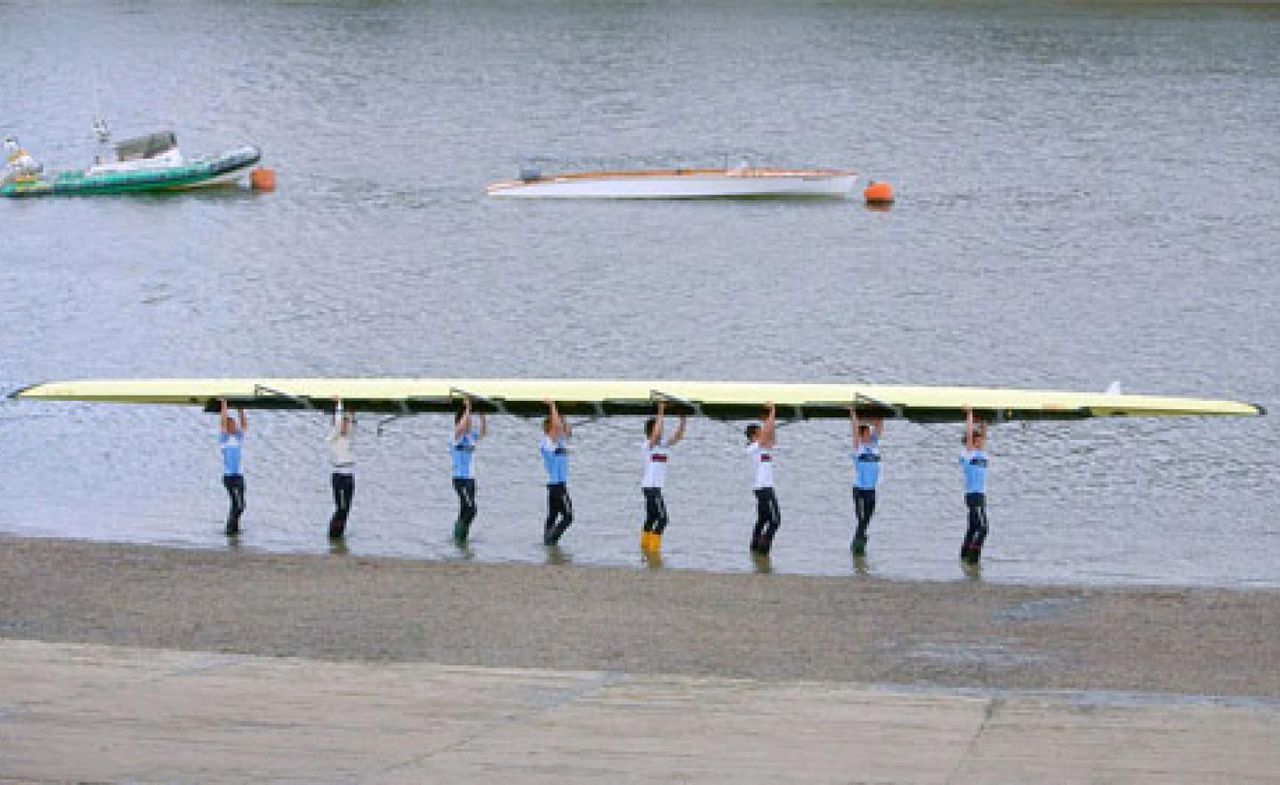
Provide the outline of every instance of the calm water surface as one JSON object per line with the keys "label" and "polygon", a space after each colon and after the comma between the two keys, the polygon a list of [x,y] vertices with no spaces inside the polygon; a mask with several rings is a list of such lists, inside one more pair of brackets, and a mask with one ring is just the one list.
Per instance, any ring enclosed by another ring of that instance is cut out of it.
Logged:
{"label": "calm water surface", "polygon": [[[93,152],[90,121],[102,113],[122,136],[172,127],[189,153],[257,143],[279,175],[279,191],[0,203],[0,387],[74,377],[298,375],[567,376],[906,382],[1100,390],[1117,379],[1130,391],[1229,397],[1277,404],[1280,270],[1280,6],[1105,2],[511,3],[37,3],[0,1],[0,124],[52,167],[82,166]],[[1275,417],[1243,421],[1143,421],[1000,427],[993,436],[992,528],[982,577],[996,581],[1280,586],[1280,430]],[[8,472],[0,502],[0,532],[226,548],[214,419],[191,410],[0,403],[0,446]],[[777,571],[959,580],[956,554],[964,526],[956,426],[889,425],[885,475],[867,563],[855,569],[846,551],[852,525],[846,428],[835,422],[784,427],[777,471],[783,520],[771,566]],[[479,455],[479,516],[468,552],[447,542],[456,503],[448,480],[447,421],[426,417],[391,423],[380,438],[364,423],[350,553],[537,563],[544,491],[532,424],[499,419]],[[486,200],[481,189],[533,159],[547,168],[723,163],[728,157],[770,165],[842,165],[895,184],[901,200],[887,213],[848,203],[521,203]],[[738,426],[698,420],[671,463],[666,567],[749,571],[750,469]],[[322,552],[330,501],[321,417],[251,412],[245,548]],[[626,419],[583,425],[575,441],[573,491],[578,520],[556,558],[583,564],[638,565],[640,422]]]}

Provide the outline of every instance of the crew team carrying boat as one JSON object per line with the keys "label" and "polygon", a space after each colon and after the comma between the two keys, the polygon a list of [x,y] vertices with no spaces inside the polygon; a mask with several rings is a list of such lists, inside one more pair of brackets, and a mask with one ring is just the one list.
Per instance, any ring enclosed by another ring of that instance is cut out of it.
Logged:
{"label": "crew team carrying boat", "polygon": [[[237,534],[246,504],[242,454],[247,422],[244,409],[325,410],[335,401],[334,427],[349,437],[350,424],[337,399],[367,411],[396,414],[454,413],[454,443],[468,436],[479,440],[487,430],[483,411],[533,418],[545,412],[540,452],[547,473],[548,513],[542,534],[545,545],[555,545],[574,521],[567,487],[569,462],[567,412],[600,416],[640,416],[658,410],[646,424],[645,451],[670,448],[684,436],[683,417],[694,414],[723,420],[742,419],[759,413],[763,401],[766,416],[746,429],[754,471],[757,514],[751,545],[755,555],[768,556],[780,521],[772,471],[779,409],[793,420],[849,417],[855,438],[856,490],[873,492],[880,477],[877,458],[883,427],[880,418],[894,417],[927,424],[964,422],[965,453],[961,456],[968,524],[960,556],[967,562],[978,563],[987,537],[986,500],[988,424],[997,422],[1066,421],[1105,417],[1258,416],[1267,413],[1262,406],[1237,401],[1125,394],[1115,390],[1099,393],[951,387],[827,384],[589,380],[433,379],[172,379],[164,380],[95,380],[42,383],[11,392],[13,399],[197,406],[218,416],[224,483],[230,499],[226,533]],[[665,503],[655,513],[647,503],[645,534],[661,536],[665,523]],[[669,441],[663,441],[662,417],[675,409],[683,423]],[[865,540],[874,506],[860,505],[856,537]],[[350,494],[335,497],[335,517],[344,520],[350,508]],[[460,493],[461,513],[474,516],[474,497]],[[665,477],[647,476],[641,487],[659,489]],[[455,479],[473,479],[472,463],[462,472],[455,466]],[[335,475],[350,458],[335,451]],[[469,390],[457,416],[459,389]],[[468,414],[480,417],[480,429],[468,422]],[[649,461],[645,467],[665,468],[665,461]]]}

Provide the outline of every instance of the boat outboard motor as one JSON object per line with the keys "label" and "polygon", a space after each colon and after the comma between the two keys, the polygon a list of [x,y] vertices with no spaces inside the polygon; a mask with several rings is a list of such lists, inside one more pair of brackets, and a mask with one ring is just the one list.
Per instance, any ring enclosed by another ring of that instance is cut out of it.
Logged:
{"label": "boat outboard motor", "polygon": [[541,170],[536,166],[531,165],[521,166],[519,173],[519,180],[523,182],[535,182],[541,179]]}
{"label": "boat outboard motor", "polygon": [[20,147],[16,138],[8,136],[4,143],[6,162],[0,181],[6,183],[23,178],[35,177],[43,171],[42,165],[31,155]]}

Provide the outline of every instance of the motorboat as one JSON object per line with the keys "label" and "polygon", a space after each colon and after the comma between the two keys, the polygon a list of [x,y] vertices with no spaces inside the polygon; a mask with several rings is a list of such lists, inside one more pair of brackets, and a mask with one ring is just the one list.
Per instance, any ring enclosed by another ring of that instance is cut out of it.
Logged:
{"label": "motorboat", "polygon": [[518,178],[494,183],[485,188],[490,197],[516,198],[682,199],[703,198],[772,198],[807,197],[847,198],[853,190],[858,175],[851,171],[828,169],[788,169],[751,167],[744,164],[733,168],[690,168],[576,172],[546,175],[533,168],[523,170]]}
{"label": "motorboat", "polygon": [[64,171],[45,176],[41,166],[13,140],[0,186],[0,195],[14,197],[57,195],[87,195],[179,190],[233,184],[240,180],[261,158],[261,150],[251,145],[226,151],[218,155],[187,158],[182,153],[173,132],[161,132],[124,140],[112,146],[105,124],[100,121],[95,124],[101,150],[94,163],[84,170]]}

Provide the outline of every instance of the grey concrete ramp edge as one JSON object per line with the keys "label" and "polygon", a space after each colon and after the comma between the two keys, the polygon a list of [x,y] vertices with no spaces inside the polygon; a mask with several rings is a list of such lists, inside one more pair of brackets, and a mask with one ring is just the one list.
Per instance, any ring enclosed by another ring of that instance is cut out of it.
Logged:
{"label": "grey concrete ramp edge", "polygon": [[775,682],[694,677],[450,666],[421,663],[372,664],[13,640],[0,640],[0,782],[367,782],[371,783],[480,782],[1063,783],[1274,783],[1280,770],[1280,711],[1265,702],[1247,706],[1171,699],[1094,701],[1075,692],[1054,695],[962,694],[949,690],[891,688],[828,682]]}

